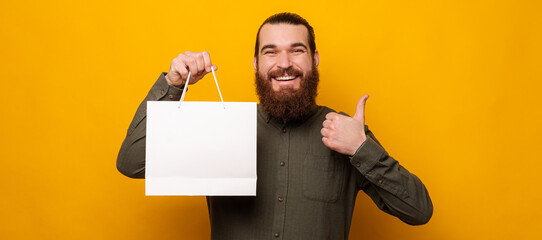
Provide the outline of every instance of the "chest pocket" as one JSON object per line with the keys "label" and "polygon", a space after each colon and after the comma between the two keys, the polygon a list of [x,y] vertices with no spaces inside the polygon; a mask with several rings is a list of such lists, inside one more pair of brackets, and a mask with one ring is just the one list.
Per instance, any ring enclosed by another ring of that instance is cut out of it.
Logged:
{"label": "chest pocket", "polygon": [[321,155],[307,154],[303,163],[303,193],[306,198],[319,201],[328,202],[335,202],[339,198],[343,191],[345,178],[345,164],[342,160],[344,159],[333,157],[337,154],[334,152],[329,152],[329,155]]}

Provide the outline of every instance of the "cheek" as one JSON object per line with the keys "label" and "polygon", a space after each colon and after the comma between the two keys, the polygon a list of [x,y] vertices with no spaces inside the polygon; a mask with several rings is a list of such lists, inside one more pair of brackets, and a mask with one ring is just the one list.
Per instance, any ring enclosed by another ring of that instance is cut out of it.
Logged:
{"label": "cheek", "polygon": [[312,70],[313,64],[312,60],[305,58],[299,58],[301,59],[296,59],[295,64],[298,68],[302,70],[305,74],[311,72]]}
{"label": "cheek", "polygon": [[262,73],[266,73],[270,71],[268,70],[271,69],[273,65],[274,64],[270,61],[262,59],[260,59],[258,65],[257,63],[257,68],[258,72]]}

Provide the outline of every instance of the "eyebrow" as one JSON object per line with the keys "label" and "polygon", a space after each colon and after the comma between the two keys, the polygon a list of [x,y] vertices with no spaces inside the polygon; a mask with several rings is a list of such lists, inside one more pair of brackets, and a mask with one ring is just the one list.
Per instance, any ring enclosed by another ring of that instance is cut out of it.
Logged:
{"label": "eyebrow", "polygon": [[291,44],[291,47],[302,47],[306,49],[304,50],[308,50],[308,47],[304,44],[300,42],[295,43]]}
{"label": "eyebrow", "polygon": [[261,52],[262,54],[264,50],[268,48],[272,48],[270,49],[276,48],[276,45],[272,44],[266,44],[268,45],[264,45],[261,50]]}
{"label": "eyebrow", "polygon": [[[302,47],[306,49],[307,51],[308,49],[308,47],[304,44],[300,42],[296,42],[298,43],[294,43],[289,46],[292,47]],[[268,44],[263,46],[260,52],[262,53],[265,49],[270,48],[272,49],[278,47],[274,44]]]}

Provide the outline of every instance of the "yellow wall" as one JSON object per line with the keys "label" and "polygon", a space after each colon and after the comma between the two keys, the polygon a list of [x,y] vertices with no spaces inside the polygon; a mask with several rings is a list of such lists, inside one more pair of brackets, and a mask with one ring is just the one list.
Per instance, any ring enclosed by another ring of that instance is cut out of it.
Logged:
{"label": "yellow wall", "polygon": [[[279,1],[247,1],[243,2],[211,1],[25,1],[3,0],[0,12],[0,74],[1,124],[0,239],[209,239],[209,229],[204,197],[144,197],[144,180],[129,179],[117,172],[115,165],[117,153],[136,108],[161,71],[167,71],[171,60],[180,52],[208,50],[219,69],[217,74],[225,101],[257,101],[253,84],[252,56],[256,29],[266,17],[279,11],[294,11],[307,18],[316,29],[317,46],[320,52],[321,85],[318,103],[353,114],[358,97],[371,93],[367,106],[367,123],[389,152],[411,171],[419,176],[429,189],[435,208],[433,219],[425,226],[411,227],[379,211],[364,193],[359,196],[351,231],[351,240],[366,236],[370,239],[540,239],[542,222],[541,128],[542,33],[541,2],[506,0],[498,1]],[[212,78],[208,77],[192,88],[186,100],[219,100]]]}

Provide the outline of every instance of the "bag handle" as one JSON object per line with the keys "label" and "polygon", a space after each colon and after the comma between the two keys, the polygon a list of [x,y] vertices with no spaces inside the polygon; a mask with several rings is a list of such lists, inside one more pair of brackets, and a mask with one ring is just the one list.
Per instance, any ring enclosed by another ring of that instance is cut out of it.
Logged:
{"label": "bag handle", "polygon": [[[191,77],[191,72],[189,72],[184,88],[182,94],[181,98],[179,102],[178,108],[180,108],[181,105],[184,100],[185,95],[187,88],[188,84],[189,86],[190,75]],[[215,82],[217,88],[222,104],[223,108],[225,109],[224,101],[223,100],[219,86],[217,80],[216,75],[214,71],[213,67],[211,67],[212,72]]]}

